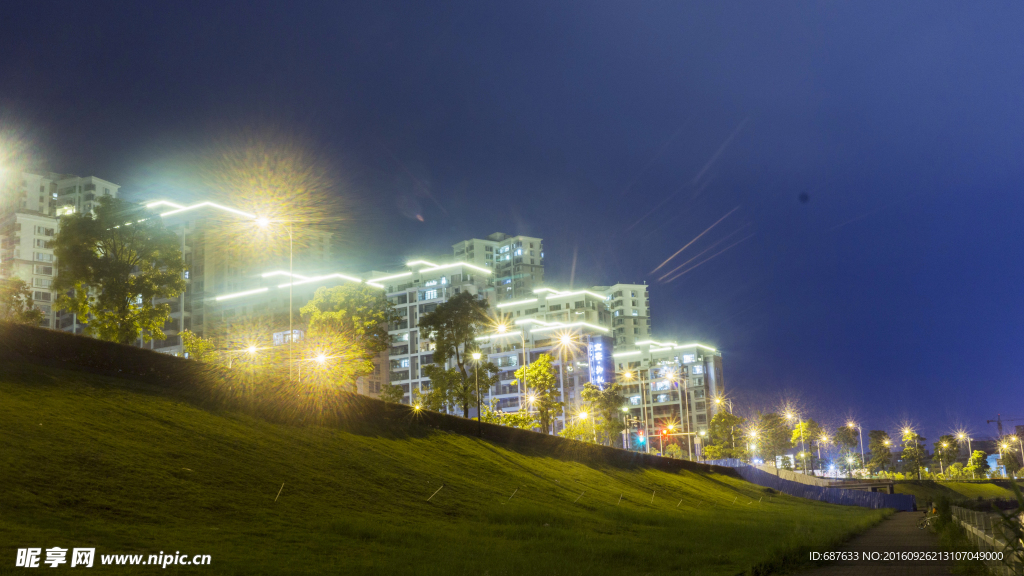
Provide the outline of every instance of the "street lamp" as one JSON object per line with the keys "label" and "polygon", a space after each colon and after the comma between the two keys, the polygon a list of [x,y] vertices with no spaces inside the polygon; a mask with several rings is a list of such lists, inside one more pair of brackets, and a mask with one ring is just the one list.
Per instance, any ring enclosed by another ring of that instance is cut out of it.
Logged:
{"label": "street lamp", "polygon": [[[967,463],[970,467],[973,457],[973,451],[971,445],[971,438],[964,432],[957,432],[957,438],[959,443],[962,444],[965,439],[968,444],[968,458]],[[976,477],[972,467],[972,479]]]}
{"label": "street lamp", "polygon": [[481,403],[479,387],[479,373],[481,354],[480,352],[473,352],[472,357],[476,365],[474,370],[478,417],[477,416],[478,424],[478,436],[482,435],[481,416]]}
{"label": "street lamp", "polygon": [[852,421],[851,421],[846,424],[851,429],[856,428],[859,433],[860,444],[860,448],[862,459],[861,461],[863,466],[865,457],[864,453],[862,429],[860,425]]}
{"label": "street lamp", "polygon": [[[798,421],[798,425],[800,429],[801,437],[801,455],[805,451],[804,430],[802,423],[802,417],[791,412],[786,412],[784,416],[787,420],[791,420],[795,419]],[[807,470],[806,456],[803,457],[804,470],[804,474],[806,474]]]}
{"label": "street lamp", "polygon": [[[289,281],[288,285],[289,289],[289,334],[288,338],[289,346],[289,380],[292,381],[292,365],[294,336],[293,319],[293,286],[295,278],[293,274],[293,245],[292,222],[287,220],[287,231],[289,242]],[[267,229],[272,222],[269,218],[263,217],[257,217],[255,220],[256,225],[262,229]]]}

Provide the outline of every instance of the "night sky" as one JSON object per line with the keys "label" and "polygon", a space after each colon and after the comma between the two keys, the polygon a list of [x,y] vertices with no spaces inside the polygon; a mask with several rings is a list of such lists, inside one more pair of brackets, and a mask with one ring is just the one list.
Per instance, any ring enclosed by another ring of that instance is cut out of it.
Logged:
{"label": "night sky", "polygon": [[[767,407],[788,398],[833,427],[852,414],[868,429],[914,424],[930,439],[961,425],[979,437],[995,433],[987,418],[1024,416],[1024,266],[1024,6],[1019,3],[772,3],[564,2],[444,3],[236,2],[24,2],[7,5],[0,21],[0,122],[24,134],[42,168],[114,180],[128,198],[204,198],[204,190],[182,184],[181,158],[217,148],[240,131],[286,135],[325,162],[348,213],[337,229],[339,270],[356,271],[393,265],[409,257],[449,254],[451,243],[500,231],[544,237],[548,280],[552,285],[649,282],[657,337],[703,341],[722,349],[730,393],[742,407]],[[659,264],[728,213],[726,218],[657,272]],[[663,274],[709,249],[677,272],[725,251],[674,280]]]}

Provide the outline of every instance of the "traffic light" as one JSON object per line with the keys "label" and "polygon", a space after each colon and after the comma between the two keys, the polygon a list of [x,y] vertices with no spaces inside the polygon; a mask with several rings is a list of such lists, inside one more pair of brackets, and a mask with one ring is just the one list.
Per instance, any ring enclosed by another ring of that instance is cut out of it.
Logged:
{"label": "traffic light", "polygon": [[667,430],[663,429],[662,428],[661,433],[662,435],[666,435],[668,433]]}
{"label": "traffic light", "polygon": [[638,443],[644,443],[644,434],[642,430],[637,432],[637,434],[638,438]]}

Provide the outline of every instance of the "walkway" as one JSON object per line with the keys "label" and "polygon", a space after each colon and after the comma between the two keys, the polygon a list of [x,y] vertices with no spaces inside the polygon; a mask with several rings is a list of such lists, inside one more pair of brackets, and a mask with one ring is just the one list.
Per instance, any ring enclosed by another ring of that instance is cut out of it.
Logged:
{"label": "walkway", "polygon": [[[916,527],[917,522],[924,516],[924,512],[900,512],[894,514],[880,524],[860,535],[835,551],[842,552],[877,553],[915,551],[941,552],[936,535],[927,529],[921,530]],[[929,576],[950,574],[951,562],[927,561],[880,561],[839,562],[800,573],[800,576]]]}

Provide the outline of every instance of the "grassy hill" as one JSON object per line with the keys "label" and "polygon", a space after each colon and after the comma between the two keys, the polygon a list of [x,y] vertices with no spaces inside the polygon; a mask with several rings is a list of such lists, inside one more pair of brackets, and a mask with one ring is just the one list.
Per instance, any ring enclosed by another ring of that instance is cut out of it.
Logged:
{"label": "grassy hill", "polygon": [[[776,495],[729,475],[603,460],[583,445],[534,435],[548,444],[493,442],[429,426],[430,419],[396,406],[397,419],[374,426],[321,426],[274,423],[232,410],[200,407],[142,378],[123,378],[14,360],[0,352],[0,480],[0,573],[21,573],[13,561],[17,547],[95,547],[100,554],[211,554],[211,567],[168,566],[167,572],[222,574],[489,574],[734,574],[787,561],[798,546],[827,545],[878,521],[886,512],[836,506]],[[154,567],[117,568],[106,566],[99,573],[152,572]]]}
{"label": "grassy hill", "polygon": [[945,497],[953,501],[982,498],[987,499],[1001,498],[1014,500],[1015,496],[1011,488],[1000,486],[991,482],[938,482],[925,480],[927,481],[897,481],[894,486],[896,493],[915,495],[920,506],[926,506],[928,502],[934,501],[941,497]]}

